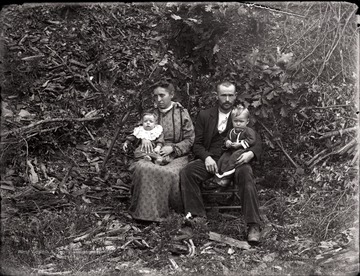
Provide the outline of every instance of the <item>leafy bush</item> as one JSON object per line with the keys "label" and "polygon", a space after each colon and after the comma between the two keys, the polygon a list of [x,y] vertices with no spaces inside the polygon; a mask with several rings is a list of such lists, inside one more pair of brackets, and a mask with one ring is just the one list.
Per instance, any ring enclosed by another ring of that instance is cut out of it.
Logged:
{"label": "leafy bush", "polygon": [[[271,206],[269,218],[281,224],[302,225],[291,229],[285,234],[311,236],[318,241],[325,239],[351,224],[351,218],[356,211],[354,195],[356,191],[354,167],[358,158],[355,128],[359,122],[356,116],[358,96],[355,92],[356,62],[356,34],[355,5],[345,3],[273,3],[270,9],[251,4],[175,4],[171,3],[133,4],[110,4],[33,5],[9,6],[2,10],[1,19],[3,37],[1,75],[2,98],[14,114],[2,118],[2,129],[8,134],[1,136],[2,176],[10,168],[15,167],[21,181],[15,185],[28,185],[26,160],[35,157],[51,160],[59,150],[69,161],[66,154],[83,144],[107,149],[125,112],[131,111],[129,119],[121,130],[121,134],[130,131],[138,120],[140,111],[152,105],[152,85],[163,78],[170,79],[176,86],[178,99],[189,111],[194,120],[199,110],[215,105],[215,83],[224,80],[234,81],[239,93],[238,99],[250,109],[257,130],[261,133],[264,143],[264,160],[256,174],[264,179],[261,186],[271,188],[275,203]],[[76,210],[66,216],[62,212],[55,217],[41,212],[32,219],[15,220],[4,229],[4,235],[11,238],[3,244],[8,247],[39,248],[46,251],[62,242],[61,237],[71,235],[68,223],[76,220],[75,227],[89,226],[93,218]],[[129,161],[117,144],[109,163],[115,176],[123,174]],[[32,123],[54,118],[70,119],[102,117],[97,121],[60,121],[37,125],[26,132],[21,131]],[[32,115],[23,119],[19,114],[22,108]]]}

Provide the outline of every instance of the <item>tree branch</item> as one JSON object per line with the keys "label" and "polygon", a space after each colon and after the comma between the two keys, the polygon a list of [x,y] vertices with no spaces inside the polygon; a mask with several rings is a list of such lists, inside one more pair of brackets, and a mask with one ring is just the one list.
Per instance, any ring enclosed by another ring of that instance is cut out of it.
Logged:
{"label": "tree branch", "polygon": [[349,128],[341,130],[342,129],[326,133],[322,136],[317,139],[317,140],[321,140],[334,136],[343,135],[343,134],[351,132],[356,131],[357,127],[351,127],[353,128]]}
{"label": "tree branch", "polygon": [[[313,79],[312,83],[315,83],[322,73],[328,61],[336,48],[342,37],[349,22],[353,15],[356,10],[354,10],[354,11],[350,13],[348,17],[347,17],[343,27],[336,40],[334,40],[331,46],[331,48],[326,55],[322,64],[321,68],[320,68],[318,73],[314,80]],[[337,32],[336,35],[338,33],[338,29],[337,28]]]}
{"label": "tree branch", "polygon": [[18,133],[22,131],[30,129],[42,124],[48,123],[59,122],[70,122],[75,121],[80,122],[98,120],[103,118],[101,117],[94,117],[90,118],[58,118],[41,120],[39,121],[26,126],[11,130],[0,134],[0,138],[1,137],[13,134]]}
{"label": "tree branch", "polygon": [[276,13],[280,13],[289,15],[302,18],[306,18],[304,17],[306,16],[298,14],[290,12],[283,11],[275,8],[270,7],[263,5],[253,4],[247,3],[243,5],[245,5],[249,7],[254,7],[268,10]]}
{"label": "tree branch", "polygon": [[128,117],[134,107],[133,105],[133,108],[129,109],[126,113],[124,113],[121,120],[114,137],[109,148],[107,153],[104,159],[100,170],[102,175],[105,173],[105,167],[115,143],[122,129],[123,124],[124,125],[128,118]]}
{"label": "tree branch", "polygon": [[308,109],[326,109],[335,108],[348,107],[352,105],[342,104],[344,105],[339,105],[327,106],[323,107],[315,106],[304,107],[303,109],[307,110]]}
{"label": "tree branch", "polygon": [[[300,168],[300,167],[290,156],[283,147],[280,143],[279,139],[274,139],[276,143],[283,152],[284,154],[288,159],[296,168]],[[273,135],[271,131],[262,123],[258,120],[257,122],[259,122],[264,129],[268,132],[271,137],[273,137]]]}

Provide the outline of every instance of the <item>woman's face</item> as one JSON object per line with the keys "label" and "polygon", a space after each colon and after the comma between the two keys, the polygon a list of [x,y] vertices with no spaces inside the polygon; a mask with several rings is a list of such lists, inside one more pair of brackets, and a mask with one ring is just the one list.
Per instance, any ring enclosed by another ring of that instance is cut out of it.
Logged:
{"label": "woman's face", "polygon": [[171,104],[171,103],[173,96],[172,94],[168,92],[169,91],[164,88],[160,87],[156,87],[158,88],[155,88],[153,93],[154,97],[154,100],[156,104],[159,108],[164,109],[168,108]]}

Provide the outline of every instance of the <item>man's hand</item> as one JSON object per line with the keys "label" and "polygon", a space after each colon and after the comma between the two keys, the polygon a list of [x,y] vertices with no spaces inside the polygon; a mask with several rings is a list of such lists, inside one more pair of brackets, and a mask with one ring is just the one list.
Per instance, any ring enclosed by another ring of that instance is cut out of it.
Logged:
{"label": "man's hand", "polygon": [[172,153],[173,151],[173,150],[172,146],[165,146],[161,148],[160,153],[161,156],[164,157]]}
{"label": "man's hand", "polygon": [[142,139],[141,150],[142,152],[149,153],[153,152],[153,146],[150,140],[144,139]]}
{"label": "man's hand", "polygon": [[254,157],[254,153],[251,151],[247,151],[249,152],[245,152],[238,157],[236,163],[234,164],[239,165],[240,165],[250,162],[250,160]]}
{"label": "man's hand", "polygon": [[210,156],[208,156],[205,160],[205,164],[206,170],[210,173],[214,174],[218,172],[218,169],[217,164],[214,159]]}

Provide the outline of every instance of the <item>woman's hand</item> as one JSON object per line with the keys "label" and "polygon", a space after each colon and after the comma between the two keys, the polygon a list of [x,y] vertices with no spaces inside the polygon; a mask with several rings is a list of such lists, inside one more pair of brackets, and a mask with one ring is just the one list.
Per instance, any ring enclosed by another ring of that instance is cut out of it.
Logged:
{"label": "woman's hand", "polygon": [[173,150],[172,146],[163,146],[160,151],[160,155],[164,157],[172,153],[173,151]]}
{"label": "woman's hand", "polygon": [[150,140],[144,139],[142,139],[141,150],[142,152],[149,153],[153,152],[153,146]]}
{"label": "woman's hand", "polygon": [[210,173],[214,174],[218,172],[218,169],[216,161],[210,156],[208,156],[205,160],[205,164],[206,170]]}
{"label": "woman's hand", "polygon": [[154,148],[154,152],[157,154],[159,154],[161,149],[161,146],[157,146]]}
{"label": "woman's hand", "polygon": [[236,165],[240,165],[250,162],[253,157],[254,157],[254,153],[251,151],[247,151],[249,152],[245,152],[238,157],[236,162],[235,163]]}

